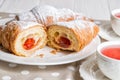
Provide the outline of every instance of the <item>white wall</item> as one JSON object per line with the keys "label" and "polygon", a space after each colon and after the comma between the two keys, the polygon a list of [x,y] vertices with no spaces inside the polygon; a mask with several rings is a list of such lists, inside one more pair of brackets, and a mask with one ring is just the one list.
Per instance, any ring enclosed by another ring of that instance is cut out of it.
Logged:
{"label": "white wall", "polygon": [[[95,19],[98,19],[103,20],[101,19],[108,20],[109,18],[109,11],[107,3],[107,0],[0,0],[0,3],[2,3],[0,6],[0,12],[23,12],[29,10],[35,6],[39,4],[42,5],[52,5],[58,8],[63,8],[63,7],[72,9],[78,12],[81,12]],[[109,0],[113,7],[117,7],[116,6],[120,8],[120,0]],[[1,2],[4,1],[3,3]]]}
{"label": "white wall", "polygon": [[52,5],[58,7],[64,7],[72,9],[78,12],[81,12],[85,14],[90,17],[97,19],[109,19],[109,12],[107,2],[107,0],[40,0],[40,3],[38,3],[43,5],[46,4]]}

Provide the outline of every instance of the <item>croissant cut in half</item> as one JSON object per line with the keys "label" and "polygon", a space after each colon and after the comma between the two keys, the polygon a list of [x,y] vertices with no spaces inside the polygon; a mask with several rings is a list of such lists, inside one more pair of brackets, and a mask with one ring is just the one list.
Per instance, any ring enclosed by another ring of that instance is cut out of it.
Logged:
{"label": "croissant cut in half", "polygon": [[14,53],[15,55],[22,56],[28,56],[32,55],[32,52],[33,54],[36,50],[41,48],[45,46],[46,44],[47,39],[46,41],[47,36],[45,31],[42,25],[35,22],[31,22],[19,21],[13,21],[9,23],[8,23],[4,29],[3,28],[2,36],[1,40],[3,47]]}
{"label": "croissant cut in half", "polygon": [[48,29],[47,33],[48,35],[48,45],[54,48],[59,49],[73,51],[80,51],[82,49],[94,39],[99,31],[99,29],[97,25],[92,22],[85,21],[79,20],[74,20],[76,21],[64,22],[59,22],[54,25],[49,26]]}

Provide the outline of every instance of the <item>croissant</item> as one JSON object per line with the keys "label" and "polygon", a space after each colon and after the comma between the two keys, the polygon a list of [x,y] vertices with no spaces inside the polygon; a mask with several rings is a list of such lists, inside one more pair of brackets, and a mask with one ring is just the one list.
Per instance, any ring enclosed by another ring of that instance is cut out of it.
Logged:
{"label": "croissant", "polygon": [[74,20],[76,21],[62,22],[58,22],[54,25],[50,25],[48,28],[47,35],[48,33],[48,46],[55,48],[59,50],[59,49],[63,50],[76,51],[80,51],[82,49],[91,42],[94,38],[98,34],[99,30],[98,26],[92,22],[85,21],[81,20]]}
{"label": "croissant", "polygon": [[19,21],[11,21],[13,22],[9,22],[3,30],[2,34],[1,43],[2,41],[2,46],[7,49],[11,52],[12,52],[16,55],[21,56],[30,56],[37,50],[45,46],[46,44],[47,39],[47,35],[43,27],[44,26],[35,22],[31,22]]}
{"label": "croissant", "polygon": [[34,7],[34,8],[27,12],[21,13],[18,15],[16,17],[17,20],[30,21],[32,21],[40,23],[46,26],[48,26],[56,23],[57,22],[65,22],[68,21],[66,22],[78,19],[83,20],[92,21],[92,19],[86,17],[82,14],[74,12],[72,10],[64,8],[60,9],[54,8],[56,7],[48,6],[40,6],[41,5]]}
{"label": "croissant", "polygon": [[0,27],[0,43],[1,45],[1,41],[2,29],[2,24]]}

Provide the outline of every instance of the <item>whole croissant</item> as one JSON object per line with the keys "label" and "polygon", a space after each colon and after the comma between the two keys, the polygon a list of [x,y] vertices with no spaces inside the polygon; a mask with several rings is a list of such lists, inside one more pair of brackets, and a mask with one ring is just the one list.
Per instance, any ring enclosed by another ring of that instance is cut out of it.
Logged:
{"label": "whole croissant", "polygon": [[49,5],[45,6],[40,6],[41,5],[34,7],[34,8],[27,12],[21,13],[18,15],[16,17],[17,20],[30,21],[34,21],[42,24],[46,26],[48,26],[56,23],[57,22],[66,22],[78,19],[81,20],[93,21],[92,20],[92,19],[86,17],[82,14],[74,12],[72,10],[64,8],[60,9],[54,8],[56,7],[48,6]]}

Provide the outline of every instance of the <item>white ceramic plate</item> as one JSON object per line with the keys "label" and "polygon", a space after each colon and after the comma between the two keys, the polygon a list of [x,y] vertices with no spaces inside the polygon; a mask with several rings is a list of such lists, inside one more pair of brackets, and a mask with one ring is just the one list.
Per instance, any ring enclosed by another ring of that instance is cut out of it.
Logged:
{"label": "white ceramic plate", "polygon": [[[12,54],[6,51],[1,47],[0,54],[0,59],[4,61],[16,63],[20,64],[31,65],[56,65],[69,63],[83,59],[94,53],[96,51],[96,47],[100,44],[100,38],[98,36],[94,39],[93,40],[90,44],[89,44],[82,50],[79,52],[72,52],[64,51],[58,52],[55,54],[49,53],[54,49],[46,46],[45,48],[39,50],[31,57],[20,57]],[[34,55],[39,55],[41,54],[45,55],[41,58],[40,56],[36,56]]]}
{"label": "white ceramic plate", "polygon": [[80,70],[79,68],[80,76],[85,80],[111,80],[105,76],[104,75],[100,70],[98,67],[97,63],[96,58],[95,56],[90,56],[92,57],[88,59],[80,65]]}
{"label": "white ceramic plate", "polygon": [[120,36],[119,36],[113,31],[111,27],[110,22],[107,22],[100,25],[100,32],[99,33],[100,37],[101,37],[106,40],[112,40],[110,41],[115,40],[120,40]]}

